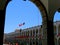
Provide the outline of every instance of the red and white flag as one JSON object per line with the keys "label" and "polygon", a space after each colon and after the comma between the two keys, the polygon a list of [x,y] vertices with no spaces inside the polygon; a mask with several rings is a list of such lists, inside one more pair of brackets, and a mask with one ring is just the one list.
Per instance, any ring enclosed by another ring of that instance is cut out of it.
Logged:
{"label": "red and white flag", "polygon": [[24,25],[25,23],[25,22],[21,24],[19,24],[19,27]]}

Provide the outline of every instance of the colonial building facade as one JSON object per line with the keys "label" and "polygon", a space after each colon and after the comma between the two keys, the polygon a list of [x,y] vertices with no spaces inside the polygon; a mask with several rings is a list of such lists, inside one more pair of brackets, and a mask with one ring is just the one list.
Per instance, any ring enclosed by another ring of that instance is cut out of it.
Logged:
{"label": "colonial building facade", "polygon": [[[11,44],[15,45],[14,44],[18,43],[18,45],[42,45],[42,41],[45,39],[41,37],[43,37],[43,30],[42,25],[37,25],[39,26],[36,26],[24,29],[16,29],[15,32],[7,33],[9,34],[4,34],[4,39],[3,40],[4,42],[2,43],[7,43]],[[55,23],[54,21],[54,37],[55,45],[59,45],[60,41],[60,21],[56,21]]]}

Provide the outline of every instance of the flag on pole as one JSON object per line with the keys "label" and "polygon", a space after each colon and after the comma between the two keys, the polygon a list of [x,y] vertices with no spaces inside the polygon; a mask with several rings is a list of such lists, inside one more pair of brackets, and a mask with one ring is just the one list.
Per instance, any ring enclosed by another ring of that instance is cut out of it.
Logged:
{"label": "flag on pole", "polygon": [[25,23],[25,22],[21,24],[19,24],[19,27],[24,25]]}

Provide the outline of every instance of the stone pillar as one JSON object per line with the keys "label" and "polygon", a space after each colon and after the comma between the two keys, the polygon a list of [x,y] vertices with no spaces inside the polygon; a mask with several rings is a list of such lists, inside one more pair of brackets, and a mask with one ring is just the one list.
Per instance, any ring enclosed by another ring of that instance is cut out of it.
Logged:
{"label": "stone pillar", "polygon": [[38,39],[38,45],[39,45],[39,37]]}
{"label": "stone pillar", "polygon": [[33,28],[32,30],[32,37],[33,35]]}
{"label": "stone pillar", "polygon": [[46,20],[45,23],[44,21],[42,25],[43,29],[43,34],[42,41],[42,45],[47,45],[47,25],[45,24],[47,24]]}
{"label": "stone pillar", "polygon": [[[31,41],[32,45],[33,45],[33,39],[31,37],[31,40],[32,42]],[[32,30],[32,37],[33,35],[33,28]]]}
{"label": "stone pillar", "polygon": [[32,45],[33,45],[33,38],[32,40]]}
{"label": "stone pillar", "polygon": [[58,36],[57,38],[58,32],[58,24],[56,24],[56,34],[57,32],[56,36],[57,40],[56,41],[57,45],[58,45]]}
{"label": "stone pillar", "polygon": [[56,30],[58,36],[58,24],[56,24]]}
{"label": "stone pillar", "polygon": [[36,36],[36,28],[35,30],[35,38]]}
{"label": "stone pillar", "polygon": [[29,31],[29,45],[30,45],[30,29]]}
{"label": "stone pillar", "polygon": [[[54,45],[54,35],[53,24],[53,20],[47,20],[47,44]],[[50,19],[50,18],[49,17],[49,19]]]}
{"label": "stone pillar", "polygon": [[10,0],[0,0],[0,37],[1,35],[0,40],[1,43],[0,44],[1,45],[3,44],[3,37],[4,31],[5,19],[5,15],[6,7],[8,3]]}
{"label": "stone pillar", "polygon": [[38,29],[38,37],[39,35],[39,30],[41,29]]}

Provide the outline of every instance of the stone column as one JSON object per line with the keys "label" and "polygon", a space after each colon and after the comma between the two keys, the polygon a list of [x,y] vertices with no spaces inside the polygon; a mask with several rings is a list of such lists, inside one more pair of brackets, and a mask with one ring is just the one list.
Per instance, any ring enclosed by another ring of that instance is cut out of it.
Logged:
{"label": "stone column", "polygon": [[43,29],[43,34],[42,41],[42,45],[47,45],[47,22],[45,20],[45,23],[44,21],[42,25]]}
{"label": "stone column", "polygon": [[29,31],[29,45],[30,45],[30,29]]}
{"label": "stone column", "polygon": [[[32,41],[32,45],[33,45],[33,39],[31,37]],[[32,30],[32,37],[33,35],[33,28]]]}
{"label": "stone column", "polygon": [[32,30],[32,37],[33,35],[33,28]]}
{"label": "stone column", "polygon": [[[57,34],[55,34],[58,35],[58,28],[58,24],[56,24],[56,32]],[[58,37],[56,36],[57,40],[56,39],[57,45],[58,45]]]}
{"label": "stone column", "polygon": [[36,36],[36,28],[35,30],[35,38]]}
{"label": "stone column", "polygon": [[50,44],[50,45],[54,45],[54,34],[53,25],[53,21],[52,20],[48,20],[47,23],[47,44],[51,43]]}
{"label": "stone column", "polygon": [[38,45],[39,45],[39,37],[38,39]]}
{"label": "stone column", "polygon": [[41,29],[38,29],[38,38],[39,36],[39,30]]}
{"label": "stone column", "polygon": [[3,38],[4,30],[5,20],[5,16],[7,4],[8,4],[10,0],[0,0],[0,37],[1,35],[0,40],[0,45],[4,44],[3,43]]}
{"label": "stone column", "polygon": [[58,36],[58,24],[56,24],[56,30]]}

